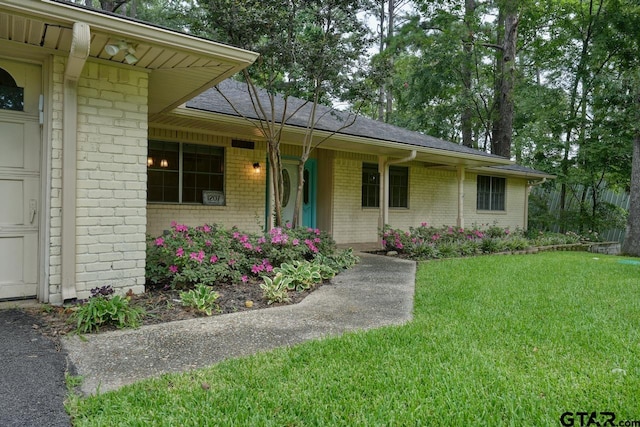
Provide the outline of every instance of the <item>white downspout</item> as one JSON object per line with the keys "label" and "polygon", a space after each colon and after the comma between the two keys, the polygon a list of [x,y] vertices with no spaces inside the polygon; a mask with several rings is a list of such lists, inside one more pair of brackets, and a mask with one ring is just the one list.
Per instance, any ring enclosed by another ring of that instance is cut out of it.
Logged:
{"label": "white downspout", "polygon": [[529,197],[531,190],[532,187],[543,184],[546,182],[547,178],[542,178],[542,180],[530,183],[526,186],[525,195],[524,212],[523,225],[523,229],[526,230],[528,229],[528,205]]}
{"label": "white downspout", "polygon": [[62,224],[61,241],[61,292],[63,301],[76,298],[76,208],[77,152],[77,84],[89,54],[90,44],[90,28],[88,24],[78,22],[73,25],[72,43],[64,74],[63,127],[62,156],[62,199],[61,220]]}
{"label": "white downspout", "polygon": [[382,228],[389,223],[389,166],[393,164],[397,164],[404,163],[414,160],[416,158],[417,152],[416,150],[412,150],[410,155],[406,157],[401,159],[389,160],[385,161],[383,165],[383,169],[380,173],[383,178],[381,183],[383,188],[381,195],[380,201],[382,213]]}

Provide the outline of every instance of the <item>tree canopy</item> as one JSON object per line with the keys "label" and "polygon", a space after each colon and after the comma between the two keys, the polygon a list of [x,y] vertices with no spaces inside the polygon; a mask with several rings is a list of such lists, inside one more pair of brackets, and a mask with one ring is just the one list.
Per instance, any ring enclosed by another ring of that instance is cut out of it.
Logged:
{"label": "tree canopy", "polygon": [[[244,79],[270,91],[328,104],[339,100],[362,107],[362,112],[380,120],[507,157],[520,163],[558,176],[555,182],[561,193],[560,222],[563,229],[611,226],[623,217],[602,224],[597,217],[609,209],[599,197],[606,188],[633,192],[628,225],[630,236],[638,236],[638,179],[632,180],[632,164],[637,175],[640,107],[638,64],[640,32],[640,6],[636,0],[411,0],[326,0],[313,2],[301,0],[205,0],[199,1],[151,0],[85,1],[92,4],[189,32],[260,52],[262,57],[244,73]],[[570,201],[578,201],[578,223],[567,220]],[[277,128],[275,133],[266,139],[278,140]]]}

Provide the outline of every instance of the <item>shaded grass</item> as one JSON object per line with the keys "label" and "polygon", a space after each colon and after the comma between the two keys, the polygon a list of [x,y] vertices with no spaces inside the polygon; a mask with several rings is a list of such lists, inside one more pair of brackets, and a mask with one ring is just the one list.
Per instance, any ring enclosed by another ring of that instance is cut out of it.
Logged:
{"label": "shaded grass", "polygon": [[404,326],[350,334],[224,362],[207,369],[145,381],[111,393],[74,401],[71,411],[76,425],[199,425],[294,425],[558,425],[562,412],[614,411],[618,420],[640,419],[640,267],[618,263],[619,258],[569,252],[540,254],[533,256],[491,256],[422,263],[418,270],[413,321]]}

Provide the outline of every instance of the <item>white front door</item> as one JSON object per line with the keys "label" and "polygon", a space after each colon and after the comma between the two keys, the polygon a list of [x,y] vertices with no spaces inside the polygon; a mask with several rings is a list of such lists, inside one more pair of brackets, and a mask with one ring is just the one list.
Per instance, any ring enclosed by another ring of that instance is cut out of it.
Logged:
{"label": "white front door", "polygon": [[292,223],[295,210],[295,202],[298,184],[298,164],[296,163],[284,161],[282,173],[283,175],[283,195],[282,212],[283,224]]}
{"label": "white front door", "polygon": [[39,100],[42,82],[40,66],[0,59],[0,299],[9,299],[34,297],[37,293],[39,264],[38,255],[39,216],[40,210],[40,160],[41,134],[39,120]]}
{"label": "white front door", "polygon": [[[302,217],[300,221],[300,226],[315,228],[316,224],[316,159],[308,159],[305,163],[301,213]],[[299,180],[298,169],[298,161],[285,160],[283,163],[283,198],[282,213],[283,223],[292,223]]]}

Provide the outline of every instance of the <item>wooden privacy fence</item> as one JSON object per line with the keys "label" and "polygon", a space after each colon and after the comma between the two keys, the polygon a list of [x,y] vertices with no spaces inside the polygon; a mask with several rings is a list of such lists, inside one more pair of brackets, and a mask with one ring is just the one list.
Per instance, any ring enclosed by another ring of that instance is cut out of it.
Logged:
{"label": "wooden privacy fence", "polygon": [[[561,193],[559,189],[551,189],[540,187],[534,187],[532,190],[532,195],[536,195],[546,201],[547,208],[550,213],[559,213]],[[609,203],[623,209],[628,212],[630,205],[630,197],[628,193],[624,192],[618,192],[611,190],[604,190],[600,196],[599,201]],[[617,228],[603,231],[599,234],[604,241],[612,241],[623,242],[626,232],[625,228]],[[580,201],[575,195],[582,194],[583,188],[582,186],[572,188],[571,194],[566,197],[565,210],[578,210]],[[587,193],[583,199],[591,206],[592,188],[587,188]],[[555,224],[551,224],[551,231],[560,232],[560,225],[557,221]]]}

